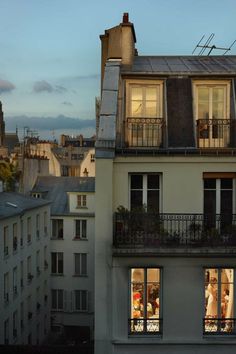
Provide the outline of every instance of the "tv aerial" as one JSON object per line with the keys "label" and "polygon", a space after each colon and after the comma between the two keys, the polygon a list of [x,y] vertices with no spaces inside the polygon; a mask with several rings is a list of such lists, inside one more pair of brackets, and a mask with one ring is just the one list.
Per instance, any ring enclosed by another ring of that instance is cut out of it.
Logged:
{"label": "tv aerial", "polygon": [[204,54],[207,49],[209,49],[208,53],[206,54],[209,56],[213,50],[221,50],[225,52],[221,55],[225,55],[228,51],[230,51],[232,47],[236,41],[235,39],[232,44],[227,48],[222,47],[218,47],[214,45],[211,44],[211,42],[215,35],[214,33],[211,33],[204,45],[202,42],[205,37],[205,35],[202,36],[202,37],[195,47],[192,53],[193,55],[197,48],[200,48],[200,50],[198,54],[200,56]]}

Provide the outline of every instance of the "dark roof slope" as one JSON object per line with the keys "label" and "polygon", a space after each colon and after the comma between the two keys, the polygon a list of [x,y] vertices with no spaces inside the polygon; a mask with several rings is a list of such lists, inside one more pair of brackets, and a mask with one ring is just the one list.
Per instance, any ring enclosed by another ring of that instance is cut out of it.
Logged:
{"label": "dark roof slope", "polygon": [[174,74],[189,75],[189,74],[194,75],[225,75],[227,74],[236,75],[236,56],[135,56],[133,64],[131,68],[123,66],[122,69],[122,73],[133,73],[141,74],[139,73],[152,74],[163,74],[170,75]]}
{"label": "dark roof slope", "polygon": [[51,201],[52,202],[51,209],[51,215],[64,215],[69,214],[69,207],[68,203],[67,192],[95,192],[95,177],[65,177],[45,176],[41,176],[43,177],[38,177],[32,192],[42,193],[42,197]]}
{"label": "dark roof slope", "polygon": [[50,202],[45,200],[33,198],[22,194],[10,192],[1,192],[0,195],[0,219],[3,219],[14,216],[19,215],[29,210],[49,204]]}

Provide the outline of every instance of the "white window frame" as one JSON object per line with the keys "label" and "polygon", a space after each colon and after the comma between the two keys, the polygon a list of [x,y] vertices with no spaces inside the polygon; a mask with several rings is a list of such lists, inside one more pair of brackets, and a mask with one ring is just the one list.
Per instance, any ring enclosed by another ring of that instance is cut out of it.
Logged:
{"label": "white window frame", "polygon": [[[88,274],[88,254],[86,253],[74,253],[74,272],[75,276],[87,276]],[[83,265],[82,259],[85,255],[86,265],[86,266],[85,273],[82,268],[82,263]],[[79,261],[79,270],[77,273],[76,268],[76,260],[77,256],[79,258],[78,263]]]}
{"label": "white window frame", "polygon": [[[64,273],[64,253],[62,252],[51,252],[51,274],[56,275],[63,275]],[[53,259],[53,254],[57,255],[56,256],[56,272],[52,272],[53,262],[52,257]],[[61,255],[62,253],[62,272],[59,272],[59,262],[58,264],[59,260],[58,258],[60,253]]]}
{"label": "white window frame", "polygon": [[[89,301],[88,296],[89,298],[88,290],[85,290],[77,289],[75,290],[74,291],[74,310],[77,312],[88,312],[88,299]],[[86,306],[84,310],[82,307],[82,293],[84,293],[85,291],[86,299]],[[79,306],[77,309],[76,304],[76,295],[77,293],[81,294],[78,296],[80,297]]]}
{"label": "white window frame", "polygon": [[130,173],[129,174],[129,210],[131,210],[131,176],[134,175],[142,175],[143,177],[143,186],[142,190],[143,190],[142,194],[143,206],[144,204],[147,208],[147,193],[149,189],[147,187],[147,176],[150,175],[158,175],[159,177],[159,189],[153,189],[155,190],[159,190],[159,213],[163,212],[162,211],[162,173],[156,172],[132,172]]}
{"label": "white window frame", "polygon": [[[56,295],[56,305],[57,305],[56,307],[52,307],[53,305],[53,296],[51,293],[51,310],[54,311],[63,311],[64,309],[64,290],[62,289],[51,289],[52,294],[54,291]],[[59,291],[62,295],[62,308],[58,306],[59,300],[58,302],[59,295]]]}
{"label": "white window frame", "polygon": [[[75,225],[74,239],[87,240],[87,219],[75,219],[74,225]],[[79,226],[80,232],[78,236],[76,231],[77,229],[77,223],[79,223]],[[83,229],[83,224],[85,224],[85,236],[83,233],[84,227]]]}
{"label": "white window frame", "polygon": [[87,206],[87,195],[85,194],[78,194],[77,197],[77,208],[86,208]]}

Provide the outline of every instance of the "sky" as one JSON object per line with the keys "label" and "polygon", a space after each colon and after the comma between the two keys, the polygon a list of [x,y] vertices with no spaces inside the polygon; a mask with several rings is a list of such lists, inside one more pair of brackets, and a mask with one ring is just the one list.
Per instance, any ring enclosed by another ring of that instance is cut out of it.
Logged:
{"label": "sky", "polygon": [[[228,47],[236,38],[235,16],[236,12],[236,0],[80,0],[0,0],[0,99],[3,104],[6,126],[10,126],[8,119],[19,117],[19,129],[21,122],[20,116],[47,118],[47,117],[64,119],[68,117],[78,119],[91,120],[95,119],[95,97],[100,95],[100,42],[99,35],[104,33],[104,30],[117,25],[121,22],[123,13],[128,11],[130,20],[134,24],[137,41],[136,46],[140,55],[191,55],[194,48],[204,34],[206,40],[212,33],[216,34],[211,43],[220,47]],[[236,42],[229,53],[236,56]],[[223,54],[215,50],[212,54]],[[57,129],[56,121],[52,129]]]}

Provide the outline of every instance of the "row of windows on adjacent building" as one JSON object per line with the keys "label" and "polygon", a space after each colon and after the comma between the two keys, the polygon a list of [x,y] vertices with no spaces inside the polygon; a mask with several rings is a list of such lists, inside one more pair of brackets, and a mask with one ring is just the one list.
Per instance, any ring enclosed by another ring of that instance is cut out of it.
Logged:
{"label": "row of windows on adjacent building", "polygon": [[[162,272],[160,268],[132,268],[130,272],[130,301],[129,334],[162,334],[162,331],[164,318],[162,318],[162,304],[165,300],[162,296]],[[201,310],[204,315],[202,324],[199,322],[199,326],[203,325],[203,334],[219,334],[223,335],[236,334],[236,319],[234,318],[235,280],[235,270],[231,268],[206,268],[203,275],[204,279],[203,285],[204,301],[204,308]]]}
{"label": "row of windows on adjacent building", "polygon": [[[25,220],[21,218],[20,224],[14,222],[11,226],[9,225],[3,227],[4,251],[4,256],[8,256],[10,253],[10,248],[12,248],[13,253],[16,252],[19,246],[23,247],[25,242],[25,235],[27,235],[27,244],[31,244],[33,236],[37,240],[39,240],[41,235],[47,236],[48,232],[47,217],[48,217],[47,212],[44,212],[43,217],[43,231],[41,228],[41,214],[36,214],[35,218],[29,217]],[[35,222],[35,226],[36,224],[35,231],[34,235],[32,226]]]}
{"label": "row of windows on adjacent building", "polygon": [[[74,275],[77,276],[87,276],[87,254],[85,253],[74,253]],[[51,255],[51,273],[55,275],[60,275],[64,274],[64,256],[63,252],[52,252]]]}
{"label": "row of windows on adjacent building", "polygon": [[[47,314],[44,314],[43,322],[41,319],[33,317],[33,313],[29,304],[32,301],[28,297],[27,302],[27,306],[28,312],[26,312],[24,302],[21,302],[20,307],[20,311],[14,311],[11,318],[7,318],[4,322],[4,344],[14,344],[18,337],[22,338],[22,335],[25,331],[27,326],[25,322],[28,322],[27,339],[27,344],[32,344],[32,336],[33,326],[35,326],[36,331],[36,344],[39,344],[42,339],[42,334],[45,336],[48,332],[48,318]],[[39,314],[39,309],[37,309],[36,314]],[[12,328],[12,333],[10,333],[10,328]]]}
{"label": "row of windows on adjacent building", "polygon": [[[188,86],[184,80],[178,80],[178,86],[174,89],[185,93],[183,95],[185,102],[182,100],[180,107],[185,106],[185,112],[180,111],[180,120],[184,121],[187,118],[188,121],[195,119],[195,130],[194,135],[197,142],[197,146],[206,148],[213,147],[227,147],[230,143],[232,128],[231,114],[230,110],[231,84],[230,80],[193,81],[192,86],[189,80]],[[164,130],[167,125],[164,118],[166,114],[164,100],[164,81],[158,80],[127,80],[126,85],[126,139],[128,146],[149,147],[162,147],[165,134]],[[173,88],[167,87],[167,95],[176,101],[176,93],[171,91]],[[192,134],[193,122],[185,126],[189,128],[189,135]],[[184,117],[187,111],[190,117]],[[192,105],[192,95],[193,97],[193,108]]]}
{"label": "row of windows on adjacent building", "polygon": [[34,259],[35,265],[33,268],[32,261],[32,256],[27,257],[26,270],[25,267],[25,263],[23,259],[20,263],[20,267],[16,266],[10,271],[4,273],[4,301],[5,305],[7,305],[18,296],[19,293],[23,291],[25,286],[30,286],[32,281],[34,277],[40,276],[41,272],[45,271],[48,267],[47,254],[47,246],[44,247],[44,258],[43,263],[41,263],[40,250],[37,251]]}
{"label": "row of windows on adjacent building", "polygon": [[64,311],[69,312],[78,311],[85,312],[89,311],[89,301],[90,303],[89,292],[86,290],[75,290],[70,292],[62,289],[52,289],[51,292],[51,306],[52,310],[59,311]]}
{"label": "row of windows on adjacent building", "polygon": [[[73,239],[76,240],[83,240],[87,239],[87,220],[85,219],[76,219],[75,221],[74,219],[74,224]],[[64,223],[63,219],[52,219],[52,238],[55,239],[63,239],[64,235]]]}

